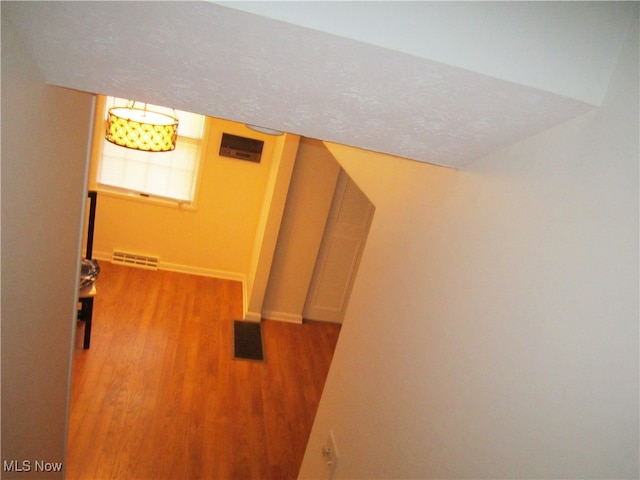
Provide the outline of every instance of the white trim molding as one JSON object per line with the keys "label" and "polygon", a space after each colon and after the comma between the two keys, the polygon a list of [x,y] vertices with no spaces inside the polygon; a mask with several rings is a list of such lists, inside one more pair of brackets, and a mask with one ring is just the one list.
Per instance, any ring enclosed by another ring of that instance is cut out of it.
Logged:
{"label": "white trim molding", "polygon": [[260,313],[252,312],[245,312],[243,320],[249,322],[260,323],[262,319],[262,317]]}
{"label": "white trim molding", "polygon": [[302,315],[283,312],[269,311],[265,311],[262,316],[266,319],[284,322],[290,323],[301,324],[303,323],[303,319]]}
{"label": "white trim molding", "polygon": [[[242,282],[243,286],[243,302],[245,302],[246,294],[246,275],[241,273],[232,272],[193,266],[173,263],[160,260],[158,263],[158,270],[170,271],[174,272],[215,278]],[[100,251],[94,251],[93,258],[103,261],[111,262],[112,258],[112,253]]]}
{"label": "white trim molding", "polygon": [[[171,263],[160,261],[159,268],[161,270],[171,271],[179,273],[183,273],[216,278],[241,282],[245,285],[245,275],[240,273],[205,268]],[[244,296],[244,286],[243,288],[243,298]]]}

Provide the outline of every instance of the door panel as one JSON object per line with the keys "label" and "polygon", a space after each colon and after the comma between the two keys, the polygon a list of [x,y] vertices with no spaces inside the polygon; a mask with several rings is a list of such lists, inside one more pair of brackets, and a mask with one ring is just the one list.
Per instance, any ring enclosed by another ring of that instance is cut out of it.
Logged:
{"label": "door panel", "polygon": [[303,314],[304,318],[338,323],[342,322],[357,269],[367,236],[374,209],[373,205],[343,170],[340,175],[315,268]]}
{"label": "door panel", "polygon": [[317,307],[338,309],[344,303],[345,291],[344,285],[347,285],[355,267],[355,260],[360,249],[361,242],[345,237],[336,237],[330,240],[326,257],[328,261],[323,264],[324,270],[320,273],[321,279],[318,285],[318,290],[315,304]]}

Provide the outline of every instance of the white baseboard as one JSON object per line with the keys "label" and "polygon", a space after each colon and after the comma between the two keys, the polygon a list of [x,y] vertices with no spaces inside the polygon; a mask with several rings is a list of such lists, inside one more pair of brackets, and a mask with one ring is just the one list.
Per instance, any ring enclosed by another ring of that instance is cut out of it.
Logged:
{"label": "white baseboard", "polygon": [[301,324],[303,323],[303,319],[302,315],[294,314],[284,312],[264,311],[262,317],[266,319],[284,322],[290,323]]}
{"label": "white baseboard", "polygon": [[242,284],[243,292],[243,318],[245,317],[248,311],[248,299],[247,284],[246,279],[244,280]]}
{"label": "white baseboard", "polygon": [[[160,260],[158,267],[159,270],[172,271],[172,272],[189,274],[235,281],[239,281],[245,284],[245,275],[240,273],[224,271],[187,265],[173,263]],[[113,255],[109,252],[103,252],[93,251],[93,258],[104,261],[111,261]],[[245,293],[243,286],[243,294]]]}
{"label": "white baseboard", "polygon": [[161,270],[171,271],[179,273],[183,273],[229,280],[242,282],[244,285],[245,275],[237,273],[205,268],[177,264],[160,261],[159,268]]}
{"label": "white baseboard", "polygon": [[244,319],[242,320],[249,322],[260,323],[262,319],[262,317],[260,313],[252,312],[245,312]]}

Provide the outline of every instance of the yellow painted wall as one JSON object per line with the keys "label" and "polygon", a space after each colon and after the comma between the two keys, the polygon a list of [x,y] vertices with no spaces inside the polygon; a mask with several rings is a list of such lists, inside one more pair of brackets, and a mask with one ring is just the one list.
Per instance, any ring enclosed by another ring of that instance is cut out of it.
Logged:
{"label": "yellow painted wall", "polygon": [[[255,236],[261,213],[263,200],[273,161],[273,150],[278,138],[253,131],[238,123],[217,119],[208,119],[208,133],[205,137],[206,149],[202,164],[203,169],[195,211],[151,204],[137,198],[125,198],[102,192],[99,197],[94,246],[96,258],[110,258],[114,249],[130,252],[158,256],[161,268],[229,278],[244,279],[249,271]],[[221,137],[223,132],[265,141],[261,162],[257,163],[218,156]],[[95,178],[97,155],[94,147],[91,181]],[[98,129],[96,136],[102,135],[102,131]]]}
{"label": "yellow painted wall", "polygon": [[273,165],[262,205],[262,209],[257,229],[249,270],[245,284],[245,302],[244,309],[245,320],[256,321],[261,320],[263,304],[271,269],[286,202],[299,143],[300,136],[286,134],[278,137],[273,157]]}

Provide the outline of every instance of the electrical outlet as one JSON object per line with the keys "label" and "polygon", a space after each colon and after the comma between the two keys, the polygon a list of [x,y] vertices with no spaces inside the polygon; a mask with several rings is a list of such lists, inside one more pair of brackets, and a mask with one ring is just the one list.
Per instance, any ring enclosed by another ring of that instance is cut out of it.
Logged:
{"label": "electrical outlet", "polygon": [[332,479],[337,467],[339,455],[338,456],[338,451],[333,433],[334,432],[330,430],[328,437],[325,443],[322,448],[323,459],[326,465],[327,469],[329,473],[329,479]]}

